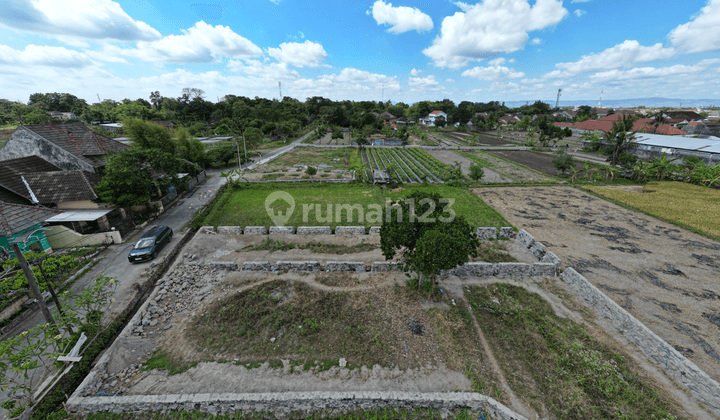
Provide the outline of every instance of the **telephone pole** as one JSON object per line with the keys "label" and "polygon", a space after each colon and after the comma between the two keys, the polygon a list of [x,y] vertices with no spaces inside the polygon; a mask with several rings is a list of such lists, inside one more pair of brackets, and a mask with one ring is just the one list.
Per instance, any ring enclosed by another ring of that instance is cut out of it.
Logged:
{"label": "telephone pole", "polygon": [[44,317],[46,321],[54,326],[57,332],[59,331],[54,319],[49,311],[29,266],[17,243],[13,243],[12,248],[15,254],[33,293],[39,304]]}

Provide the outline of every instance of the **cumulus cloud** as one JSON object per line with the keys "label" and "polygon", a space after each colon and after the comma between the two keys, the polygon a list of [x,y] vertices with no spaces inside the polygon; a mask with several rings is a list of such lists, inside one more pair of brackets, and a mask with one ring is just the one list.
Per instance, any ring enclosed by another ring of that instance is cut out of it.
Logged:
{"label": "cumulus cloud", "polygon": [[249,59],[243,61],[237,60],[230,60],[227,68],[236,73],[250,75],[273,80],[281,79],[285,80],[292,79],[299,79],[301,76],[297,71],[288,69],[286,63],[263,63],[257,60]]}
{"label": "cumulus cloud", "polygon": [[119,4],[110,0],[74,0],[69,2],[53,0],[14,0],[4,3],[0,9],[0,24],[13,29],[67,38],[74,37],[93,39],[111,39],[123,41],[148,41],[160,38],[160,33],[144,22],[134,20],[124,12]]}
{"label": "cumulus cloud", "polygon": [[499,66],[493,66],[491,67],[476,67],[467,70],[462,73],[462,77],[470,77],[488,81],[493,81],[507,79],[512,79],[525,77],[524,72],[518,72],[507,67]]}
{"label": "cumulus cloud", "polygon": [[386,3],[381,0],[377,0],[372,7],[372,15],[378,25],[382,25],[386,24],[391,26],[387,31],[398,34],[410,31],[425,32],[433,29],[433,23],[431,17],[416,8],[402,6],[398,7],[393,7],[391,3]]}
{"label": "cumulus cloud", "polygon": [[171,35],[156,41],[148,42],[139,42],[136,49],[124,49],[119,52],[124,55],[134,57],[145,61],[154,62],[182,64],[183,63],[200,63],[217,62],[220,56],[235,58],[249,58],[261,55],[262,50],[250,41],[234,32],[229,27],[220,25],[213,26],[201,21],[184,31],[182,35]]}
{"label": "cumulus cloud", "polygon": [[419,73],[423,72],[420,70],[419,70],[413,68],[410,73],[411,76],[415,76],[415,77],[419,75]]}
{"label": "cumulus cloud", "polygon": [[286,63],[299,68],[306,67],[319,67],[323,65],[322,62],[326,60],[328,55],[321,44],[307,40],[303,43],[284,43],[280,44],[279,48],[268,48],[268,54],[282,63]]}
{"label": "cumulus cloud", "polygon": [[91,66],[95,63],[85,54],[72,50],[61,47],[37,46],[33,44],[26,46],[24,50],[16,50],[8,46],[0,45],[0,64],[19,66],[42,66],[66,68],[79,68]]}
{"label": "cumulus cloud", "polygon": [[590,80],[597,81],[617,80],[642,79],[655,78],[688,74],[692,73],[696,73],[702,70],[703,66],[674,65],[674,66],[658,68],[650,67],[640,67],[627,70],[622,70],[616,69],[597,73],[590,76]]}
{"label": "cumulus cloud", "polygon": [[699,14],[694,17],[690,22],[680,25],[671,31],[668,36],[673,45],[684,52],[691,53],[716,50],[720,49],[720,21],[720,0],[710,0],[707,5],[700,10]]}
{"label": "cumulus cloud", "polygon": [[455,81],[456,80],[450,78],[445,81],[448,83],[454,83]]}
{"label": "cumulus cloud", "polygon": [[627,40],[622,43],[598,53],[586,55],[576,62],[564,63],[559,63],[555,66],[565,72],[554,71],[547,75],[551,77],[559,77],[576,74],[587,71],[598,70],[608,70],[628,66],[634,63],[638,63],[670,58],[676,54],[675,48],[666,48],[660,43],[648,47],[640,45],[638,41],[631,40]]}
{"label": "cumulus cloud", "polygon": [[502,65],[506,63],[506,59],[501,57],[493,60],[491,60],[487,63],[492,66],[498,66]]}
{"label": "cumulus cloud", "polygon": [[538,45],[542,43],[542,40],[539,38],[535,38],[530,42],[534,45]]}
{"label": "cumulus cloud", "polygon": [[581,9],[577,9],[572,13],[578,17],[580,17],[586,14],[587,13],[586,11]]}
{"label": "cumulus cloud", "polygon": [[528,42],[528,32],[545,28],[559,23],[569,12],[562,6],[562,1],[554,0],[537,0],[531,7],[528,0],[488,0],[474,5],[463,4],[462,11],[445,18],[442,23],[441,34],[433,41],[433,45],[423,50],[424,54],[432,59],[435,65],[442,68],[460,69],[472,61],[481,61],[485,54],[496,52],[512,52],[523,48]]}
{"label": "cumulus cloud", "polygon": [[426,88],[431,88],[436,87],[440,84],[435,78],[433,74],[424,78],[418,77],[413,77],[409,78],[408,83],[409,86],[413,87]]}
{"label": "cumulus cloud", "polygon": [[383,84],[388,85],[398,85],[396,77],[392,77],[385,75],[373,73],[363,70],[352,68],[344,68],[339,74],[323,75],[321,78],[337,82],[348,83],[363,83],[375,85],[379,85]]}

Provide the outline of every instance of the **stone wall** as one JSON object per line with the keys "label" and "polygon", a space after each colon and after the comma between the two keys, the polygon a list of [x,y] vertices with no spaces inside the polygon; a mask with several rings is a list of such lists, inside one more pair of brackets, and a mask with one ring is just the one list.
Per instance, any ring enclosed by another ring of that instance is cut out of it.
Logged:
{"label": "stone wall", "polygon": [[241,412],[245,414],[250,412],[279,411],[284,412],[295,411],[314,412],[326,410],[376,410],[382,408],[428,408],[449,410],[466,408],[475,411],[484,411],[494,419],[505,420],[526,420],[523,416],[519,415],[492,398],[481,394],[456,392],[452,393],[385,392],[286,392],[282,393],[254,393],[190,394],[147,396],[81,397],[74,393],[67,402],[68,412],[85,414],[105,411],[114,412],[144,412],[174,410],[194,410],[213,415]]}
{"label": "stone wall", "polygon": [[651,360],[664,369],[670,377],[690,391],[693,396],[703,403],[716,415],[720,416],[720,384],[709,376],[648,328],[572,268],[567,268],[561,275],[562,279],[574,289],[584,299],[583,303],[595,310],[599,316],[607,319],[644,353]]}

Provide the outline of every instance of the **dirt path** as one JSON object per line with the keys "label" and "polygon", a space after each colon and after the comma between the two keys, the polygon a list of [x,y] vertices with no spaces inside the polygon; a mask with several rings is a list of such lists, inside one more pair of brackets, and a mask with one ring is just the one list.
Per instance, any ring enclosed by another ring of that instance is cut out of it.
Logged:
{"label": "dirt path", "polygon": [[[468,175],[470,172],[470,165],[475,162],[452,151],[446,150],[426,150],[429,154],[444,163],[450,165],[454,165],[455,161],[460,162],[463,174]],[[484,168],[484,175],[482,179],[483,182],[494,183],[510,183],[514,181],[510,178],[486,167]]]}
{"label": "dirt path", "polygon": [[716,242],[637,212],[628,210],[570,187],[537,187],[533,188],[508,188],[476,189],[475,192],[516,226],[527,230],[563,260],[563,267],[573,267],[595,285],[715,379],[720,379],[720,281],[718,274],[720,267],[720,245]]}

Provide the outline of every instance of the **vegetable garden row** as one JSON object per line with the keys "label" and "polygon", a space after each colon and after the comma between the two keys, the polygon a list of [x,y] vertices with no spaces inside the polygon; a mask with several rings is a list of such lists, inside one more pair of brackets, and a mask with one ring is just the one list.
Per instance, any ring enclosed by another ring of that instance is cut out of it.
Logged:
{"label": "vegetable garden row", "polygon": [[450,179],[450,167],[436,159],[421,149],[407,148],[365,148],[361,153],[362,159],[365,166],[364,176],[365,180],[372,180],[372,170],[385,170],[392,179],[407,183],[419,183],[423,182],[442,183]]}

